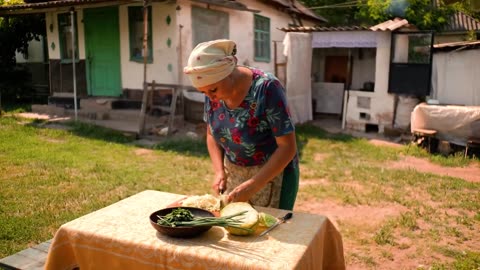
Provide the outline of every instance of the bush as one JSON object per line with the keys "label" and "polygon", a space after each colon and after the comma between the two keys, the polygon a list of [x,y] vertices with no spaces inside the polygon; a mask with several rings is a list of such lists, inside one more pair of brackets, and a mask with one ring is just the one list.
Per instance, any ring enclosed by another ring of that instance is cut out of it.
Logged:
{"label": "bush", "polygon": [[34,91],[31,84],[31,75],[29,71],[23,67],[17,66],[12,69],[5,69],[0,72],[0,93],[2,102],[15,102],[19,100],[23,100],[29,98],[33,95]]}

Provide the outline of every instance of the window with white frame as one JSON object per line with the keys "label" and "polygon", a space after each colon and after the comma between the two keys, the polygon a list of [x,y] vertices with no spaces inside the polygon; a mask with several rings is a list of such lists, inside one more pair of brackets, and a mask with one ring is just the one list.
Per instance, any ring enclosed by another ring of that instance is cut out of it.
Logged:
{"label": "window with white frame", "polygon": [[254,16],[254,58],[256,61],[269,62],[271,58],[270,53],[270,19],[256,14]]}
{"label": "window with white frame", "polygon": [[[129,6],[128,9],[129,31],[130,51],[130,60],[134,61],[143,62],[143,53],[142,55],[143,47],[144,27],[143,10],[143,6]],[[153,61],[152,50],[152,26],[151,19],[152,15],[151,8],[149,5],[148,10],[148,31],[147,46],[148,50],[147,59],[148,63]]]}

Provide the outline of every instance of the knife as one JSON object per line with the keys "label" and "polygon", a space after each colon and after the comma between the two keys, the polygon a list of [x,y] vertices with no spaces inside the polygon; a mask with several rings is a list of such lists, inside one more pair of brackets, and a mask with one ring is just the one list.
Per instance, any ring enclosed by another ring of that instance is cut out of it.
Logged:
{"label": "knife", "polygon": [[284,216],[280,218],[277,222],[265,231],[261,233],[258,237],[261,237],[265,235],[271,231],[279,225],[285,222],[289,219],[292,218],[293,214],[290,212]]}

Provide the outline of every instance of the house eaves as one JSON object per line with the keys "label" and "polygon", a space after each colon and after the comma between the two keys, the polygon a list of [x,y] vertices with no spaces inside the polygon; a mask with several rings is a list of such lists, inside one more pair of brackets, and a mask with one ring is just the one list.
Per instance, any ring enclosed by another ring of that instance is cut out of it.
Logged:
{"label": "house eaves", "polygon": [[410,25],[406,19],[396,18],[393,20],[389,20],[371,27],[363,26],[347,26],[323,27],[319,26],[307,27],[295,27],[279,28],[279,30],[286,32],[322,32],[345,31],[395,31],[406,28],[409,29],[416,29],[411,25]]}
{"label": "house eaves", "polygon": [[0,6],[0,16],[13,15],[17,15],[37,13],[41,13],[61,8],[65,8],[66,9],[72,7],[88,5],[91,6],[103,6],[118,5],[127,3],[138,2],[142,1],[128,0],[69,0],[59,0],[57,1],[39,2],[33,3],[29,3],[14,5],[8,5]]}
{"label": "house eaves", "polygon": [[[91,6],[104,6],[117,5],[129,3],[143,3],[143,0],[59,0],[55,1],[50,1],[12,5],[8,5],[0,6],[0,16],[28,14],[37,13],[41,13],[60,8],[64,8],[88,5]],[[213,5],[241,11],[260,12],[259,10],[250,9],[245,5],[239,2],[232,0],[190,0],[193,2],[201,3],[209,5]],[[154,0],[148,2],[163,2],[160,0]]]}
{"label": "house eaves", "polygon": [[369,27],[359,26],[353,26],[333,27],[325,27],[317,26],[307,27],[301,26],[303,27],[289,27],[279,28],[279,30],[286,32],[322,32],[343,31],[370,31]]}
{"label": "house eaves", "polygon": [[261,10],[256,10],[250,9],[245,5],[244,4],[234,0],[191,0],[192,2],[196,2],[203,3],[209,5],[214,5],[223,7],[236,10],[243,11],[247,11],[255,13],[259,13],[260,11]]}
{"label": "house eaves", "polygon": [[296,0],[259,0],[268,5],[277,7],[280,11],[288,13],[293,13],[304,19],[310,20],[315,22],[319,24],[328,22],[328,20],[321,16],[310,10],[300,2]]}
{"label": "house eaves", "polygon": [[463,41],[459,42],[445,43],[437,44],[433,45],[433,50],[436,51],[457,51],[467,49],[480,49],[480,41]]}

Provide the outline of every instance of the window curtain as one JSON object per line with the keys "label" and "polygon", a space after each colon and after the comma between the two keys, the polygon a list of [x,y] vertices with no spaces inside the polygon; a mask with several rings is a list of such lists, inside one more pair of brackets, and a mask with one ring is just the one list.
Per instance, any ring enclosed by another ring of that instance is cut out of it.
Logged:
{"label": "window curtain", "polygon": [[351,31],[337,32],[331,31],[333,32],[314,32],[312,39],[312,48],[330,48],[334,47],[343,48],[373,48],[377,47],[377,33],[372,31]]}

